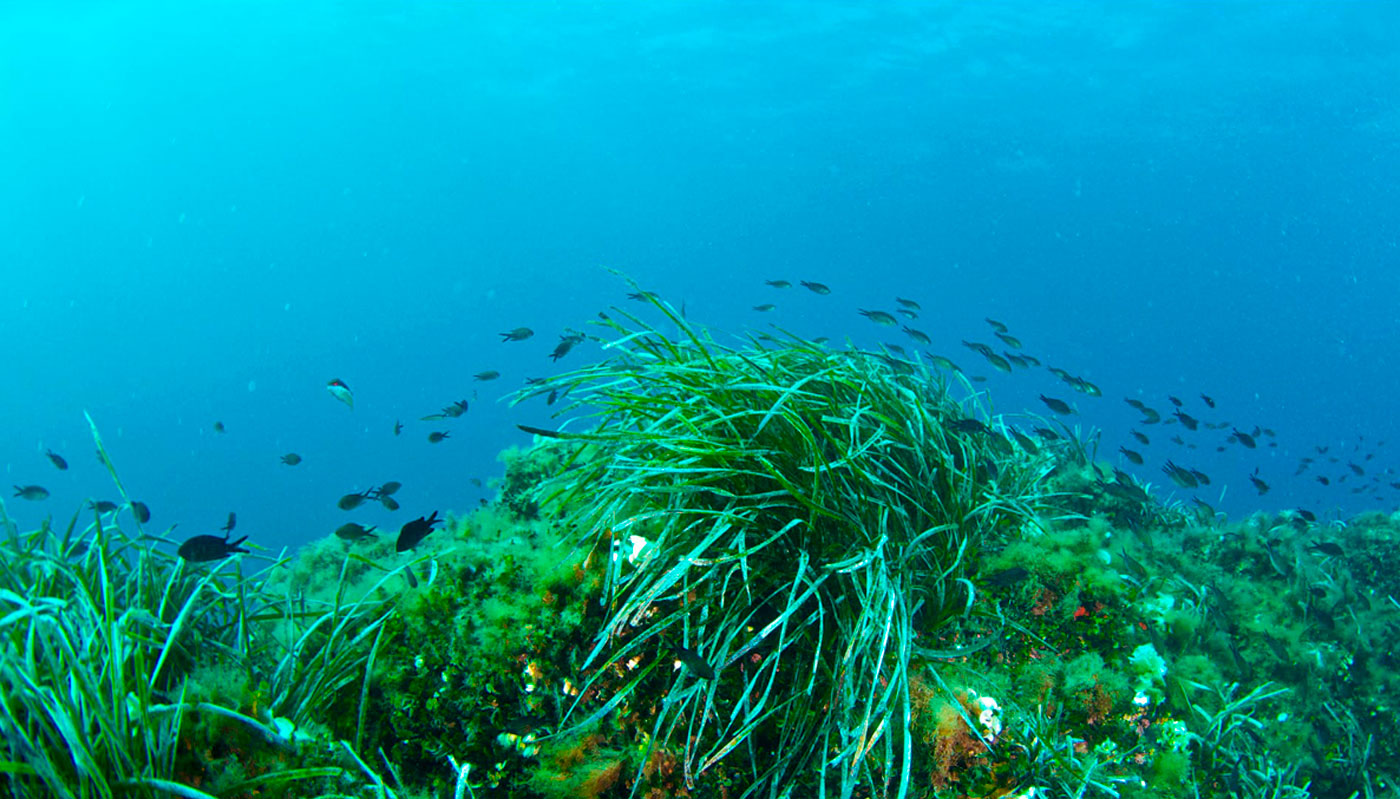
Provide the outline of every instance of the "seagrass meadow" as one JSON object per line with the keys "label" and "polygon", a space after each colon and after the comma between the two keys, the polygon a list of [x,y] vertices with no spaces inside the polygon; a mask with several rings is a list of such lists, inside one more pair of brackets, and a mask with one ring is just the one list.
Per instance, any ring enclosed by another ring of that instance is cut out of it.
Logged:
{"label": "seagrass meadow", "polygon": [[530,449],[508,452],[497,498],[401,556],[387,539],[325,540],[292,554],[255,553],[195,567],[171,554],[169,534],[146,530],[126,512],[79,511],[68,522],[23,533],[4,515],[0,586],[2,776],[8,793],[23,797],[1013,797],[1392,796],[1400,738],[1394,722],[1400,632],[1400,519],[1375,514],[1323,525],[1290,513],[1233,520],[1155,499],[1152,488],[1096,463],[1094,434],[997,413],[972,383],[920,359],[819,343],[784,333],[724,339],[648,297],[655,324],[615,309],[595,327],[605,359],[530,387],[517,400],[552,391],[566,398]]}

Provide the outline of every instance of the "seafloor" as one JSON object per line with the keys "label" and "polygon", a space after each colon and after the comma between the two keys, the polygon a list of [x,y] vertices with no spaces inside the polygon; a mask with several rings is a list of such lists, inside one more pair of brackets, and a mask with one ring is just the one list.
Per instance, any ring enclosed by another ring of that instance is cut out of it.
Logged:
{"label": "seafloor", "polygon": [[506,453],[496,502],[459,516],[402,555],[390,534],[350,541],[331,536],[292,554],[256,553],[198,565],[178,558],[165,535],[144,528],[126,511],[77,510],[71,521],[22,532],[5,515],[0,573],[0,669],[5,707],[0,772],[10,794],[25,797],[479,796],[483,797],[991,796],[1391,796],[1400,738],[1394,719],[1400,627],[1400,518],[1375,513],[1323,523],[1294,512],[1236,519],[1160,501],[1154,489],[1096,462],[1092,434],[986,414],[961,376],[911,360],[784,337],[724,346],[676,317],[677,334],[609,321],[609,358],[530,389],[571,397],[531,449]]}

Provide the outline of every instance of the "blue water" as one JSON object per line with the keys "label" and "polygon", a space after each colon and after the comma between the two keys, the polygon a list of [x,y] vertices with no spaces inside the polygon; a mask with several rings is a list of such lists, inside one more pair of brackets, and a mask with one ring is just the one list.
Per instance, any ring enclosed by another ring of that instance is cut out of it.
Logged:
{"label": "blue water", "polygon": [[[1396,507],[1400,436],[1396,431],[1400,76],[1400,6],[1383,3],[886,3],[48,2],[10,1],[0,6],[0,460],[4,485],[39,483],[53,492],[45,502],[5,501],[23,527],[68,518],[86,497],[116,499],[81,414],[91,412],[132,495],[151,506],[155,531],[179,523],[173,537],[212,531],[237,510],[240,532],[273,549],[327,534],[348,519],[391,527],[436,509],[466,511],[490,495],[502,448],[529,443],[513,424],[554,424],[540,400],[513,410],[497,400],[528,376],[545,376],[601,357],[593,343],[554,364],[547,357],[559,334],[623,299],[626,286],[599,267],[615,266],[722,331],[777,322],[810,336],[913,343],[857,316],[856,308],[895,309],[894,295],[918,299],[934,350],[983,375],[998,412],[1044,411],[1038,393],[1074,401],[1082,425],[1102,428],[1105,461],[1124,443],[1148,457],[1134,472],[1179,501],[1197,496],[1233,514],[1300,506],[1334,516]],[[1152,446],[1130,445],[1131,396],[1166,412],[1173,393],[1200,419],[1277,430],[1276,448],[1214,450],[1229,433],[1151,426]],[[1043,369],[1000,375],[958,342],[994,340],[983,316],[1004,320],[1033,356],[1100,384],[1102,400],[1076,394]],[[399,479],[402,511],[336,509],[339,495]],[[1210,489],[1177,491],[1159,470],[1168,458],[1212,475]],[[764,286],[772,278],[828,282],[831,296]],[[471,411],[448,424],[417,420],[462,397]],[[1320,445],[1341,458],[1294,477],[1297,461]],[[352,412],[324,391],[334,377],[356,391]],[[537,332],[525,343],[502,343],[497,334],[521,325]],[[1247,478],[1256,467],[1273,490],[1259,497]],[[58,473],[43,455],[50,447],[73,465]],[[277,459],[294,450],[306,459],[293,469]],[[472,381],[484,369],[503,372],[497,382]]]}

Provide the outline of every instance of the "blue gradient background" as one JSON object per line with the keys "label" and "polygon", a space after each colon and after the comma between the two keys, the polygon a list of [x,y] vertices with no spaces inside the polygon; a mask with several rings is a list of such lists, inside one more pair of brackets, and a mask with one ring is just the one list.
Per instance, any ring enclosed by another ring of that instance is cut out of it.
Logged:
{"label": "blue gradient background", "polygon": [[[542,402],[511,409],[496,399],[521,383],[600,356],[588,343],[555,366],[546,358],[558,334],[622,299],[626,287],[599,267],[617,267],[721,330],[779,322],[807,335],[910,343],[859,318],[857,307],[894,309],[894,295],[918,298],[933,347],[987,380],[997,411],[1043,410],[1038,393],[1074,400],[1111,457],[1137,416],[1121,399],[1134,395],[1165,411],[1170,392],[1209,419],[1278,430],[1277,449],[1213,451],[1225,433],[1183,434],[1200,449],[1177,448],[1159,426],[1139,474],[1173,495],[1159,467],[1168,457],[1213,475],[1201,497],[1232,513],[1300,506],[1337,514],[1396,507],[1395,409],[1400,287],[1400,56],[1388,33],[1400,29],[1400,5],[1377,3],[681,3],[239,2],[9,2],[0,7],[0,461],[4,485],[38,483],[54,492],[46,502],[5,501],[24,528],[50,514],[64,523],[85,497],[116,498],[97,461],[81,412],[93,413],[127,486],[177,537],[216,529],[236,509],[240,530],[270,548],[310,540],[351,519],[393,527],[433,508],[466,510],[493,493],[470,482],[500,475],[499,450],[529,441],[513,423],[551,424]],[[1099,383],[1104,399],[1078,396],[1042,369],[1001,376],[957,343],[992,340],[983,316],[1005,320],[1030,354]],[[402,511],[335,509],[340,494],[400,479]],[[473,400],[467,417],[436,427],[416,419],[464,396]],[[1293,478],[1298,458],[1325,444],[1344,461]],[[767,278],[828,282],[831,296],[764,287]],[[1363,463],[1369,475],[1323,489],[1313,474],[1344,475],[1346,459]],[[357,392],[348,412],[323,387],[338,376]],[[497,333],[523,324],[538,331],[528,343],[502,344]],[[1274,490],[1257,497],[1246,477],[1256,466]],[[50,446],[73,464],[59,474],[42,455]],[[471,381],[484,368],[504,373],[494,384]],[[429,429],[453,431],[440,446],[425,442]],[[296,469],[277,463],[290,450],[306,458]],[[1384,490],[1352,494],[1375,474]],[[1220,407],[1207,414],[1196,397],[1204,390]]]}

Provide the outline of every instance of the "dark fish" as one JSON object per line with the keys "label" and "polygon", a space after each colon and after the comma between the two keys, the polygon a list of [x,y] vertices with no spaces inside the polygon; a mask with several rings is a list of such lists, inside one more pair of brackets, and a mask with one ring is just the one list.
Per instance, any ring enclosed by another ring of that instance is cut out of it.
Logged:
{"label": "dark fish", "polygon": [[1007,587],[1022,582],[1029,576],[1030,572],[1025,568],[1021,566],[1015,566],[1000,571],[987,578],[986,584],[990,586],[1003,587]]}
{"label": "dark fish", "polygon": [[567,355],[579,340],[572,337],[562,337],[550,355],[551,360],[556,361]]}
{"label": "dark fish", "polygon": [[897,321],[893,315],[887,312],[880,310],[874,310],[858,309],[860,314],[875,323],[884,326],[893,326],[897,324]]}
{"label": "dark fish", "polygon": [[406,566],[404,573],[410,588],[417,589],[419,584],[411,563]]}
{"label": "dark fish", "polygon": [[548,724],[548,720],[542,716],[525,716],[512,719],[505,724],[501,729],[505,733],[518,736],[523,736],[536,731]]}
{"label": "dark fish", "polygon": [[1039,397],[1042,402],[1054,412],[1060,414],[1065,415],[1074,413],[1074,410],[1065,402],[1059,399],[1048,397],[1042,394]]}
{"label": "dark fish", "polygon": [[224,425],[221,421],[216,421],[213,425],[213,430],[217,433],[223,434],[227,431]]}
{"label": "dark fish", "polygon": [[1302,519],[1308,522],[1316,522],[1316,517],[1314,513],[1304,509],[1300,508],[1295,511]]}
{"label": "dark fish", "polygon": [[904,298],[896,297],[896,302],[901,306],[916,311],[921,310],[921,305],[917,302],[913,300]]}
{"label": "dark fish", "polygon": [[902,326],[902,331],[911,338],[917,342],[926,346],[931,343],[930,337],[925,333],[919,330],[911,328],[907,326]]}
{"label": "dark fish", "polygon": [[1017,338],[1006,333],[1000,332],[995,332],[996,336],[1009,346],[1015,349],[1022,349],[1022,342]]}
{"label": "dark fish", "polygon": [[438,516],[438,512],[434,511],[430,517],[420,517],[405,524],[401,528],[396,544],[396,552],[403,552],[415,547],[434,530],[434,526],[443,522]]}
{"label": "dark fish", "polygon": [[984,354],[985,359],[995,368],[1003,372],[1008,374],[1012,371],[1010,363],[1004,358],[994,353],[989,354]]}
{"label": "dark fish", "polygon": [[1139,400],[1132,398],[1125,398],[1125,402],[1132,407],[1140,411],[1144,411],[1146,408],[1145,404]]}
{"label": "dark fish", "polygon": [[147,505],[140,501],[131,501],[131,510],[133,515],[139,523],[144,524],[150,521],[151,516],[151,512]]}
{"label": "dark fish", "polygon": [[379,487],[377,493],[381,496],[389,496],[394,494],[401,489],[402,485],[399,481],[389,481]]}
{"label": "dark fish", "polygon": [[14,496],[33,501],[37,501],[45,499],[50,496],[50,492],[41,486],[35,485],[28,485],[24,486],[14,485],[16,490]]}
{"label": "dark fish", "polygon": [[1345,554],[1341,546],[1337,544],[1329,542],[1317,542],[1306,548],[1311,552],[1318,552],[1327,556],[1339,557]]}
{"label": "dark fish", "polygon": [[528,339],[534,335],[534,331],[526,327],[519,327],[509,331],[500,333],[502,337],[503,342],[509,342],[522,341]]}
{"label": "dark fish", "polygon": [[1146,425],[1156,424],[1160,421],[1161,417],[1159,412],[1151,408],[1145,408],[1142,412],[1144,416],[1140,423]]}
{"label": "dark fish", "polygon": [[1348,466],[1356,475],[1360,476],[1364,476],[1365,474],[1363,467],[1353,462],[1348,462]]}
{"label": "dark fish", "polygon": [[970,418],[954,420],[945,424],[945,427],[956,432],[968,432],[986,434],[992,433],[992,430],[985,424],[978,420]]}
{"label": "dark fish", "polygon": [[291,466],[295,466],[302,462],[302,458],[299,454],[293,453],[289,453],[280,457],[281,463]]}
{"label": "dark fish", "polygon": [[488,370],[474,374],[474,379],[477,381],[487,381],[494,380],[500,377],[500,373],[495,370]]}
{"label": "dark fish", "polygon": [[1129,431],[1142,445],[1150,445],[1150,439],[1144,434],[1135,430]]}
{"label": "dark fish", "polygon": [[555,389],[550,391],[546,398],[546,404],[551,405],[555,404],[559,397],[559,393],[557,389]]}
{"label": "dark fish", "polygon": [[628,299],[639,301],[655,301],[660,299],[660,296],[657,292],[648,290],[639,290],[639,291],[626,294]]}
{"label": "dark fish", "polygon": [[220,560],[236,553],[249,553],[250,551],[237,546],[246,540],[247,536],[230,542],[228,535],[221,537],[210,535],[199,535],[191,538],[182,543],[178,550],[177,554],[186,561],[193,563]]}
{"label": "dark fish", "polygon": [[367,537],[374,537],[374,530],[378,528],[372,526],[367,528],[357,523],[347,523],[337,528],[334,533],[339,538],[343,540],[352,541],[358,540]]}
{"label": "dark fish", "polygon": [[1163,472],[1167,474],[1172,481],[1180,487],[1185,488],[1194,488],[1199,486],[1199,481],[1191,471],[1178,466],[1169,460],[1163,467]]}
{"label": "dark fish", "polygon": [[399,503],[390,496],[381,495],[377,499],[385,509],[392,511],[397,511],[400,507]]}
{"label": "dark fish", "polygon": [[466,399],[456,401],[442,409],[441,414],[447,418],[459,418],[467,412],[469,405]]}
{"label": "dark fish", "polygon": [[717,673],[707,660],[695,650],[681,646],[672,641],[666,640],[678,659],[694,674],[701,679],[712,680],[716,677]]}
{"label": "dark fish", "polygon": [[62,471],[68,469],[68,464],[65,459],[50,449],[46,453],[48,458],[56,468]]}
{"label": "dark fish", "polygon": [[806,281],[799,281],[802,286],[819,295],[828,295],[831,293],[831,289],[826,285],[821,283]]}
{"label": "dark fish", "polygon": [[1183,407],[1183,402],[1178,397],[1168,395],[1168,399],[1172,404],[1178,408]]}
{"label": "dark fish", "polygon": [[1137,465],[1142,465],[1144,461],[1142,455],[1132,450],[1120,447],[1120,452],[1131,462]]}
{"label": "dark fish", "polygon": [[1209,408],[1215,408],[1216,404],[1214,400],[1209,396],[1202,393],[1200,396],[1201,398]]}
{"label": "dark fish", "polygon": [[403,428],[402,421],[396,420],[393,430],[395,436],[399,436]]}
{"label": "dark fish", "polygon": [[1247,448],[1253,449],[1256,448],[1256,441],[1252,435],[1242,432],[1237,429],[1232,428],[1232,432],[1230,438],[1237,441]]}
{"label": "dark fish", "polygon": [[1191,474],[1198,482],[1201,485],[1210,485],[1211,481],[1208,475],[1194,468],[1188,470]]}
{"label": "dark fish", "polygon": [[777,305],[770,303],[753,306],[752,310],[759,312],[768,312],[775,309]]}
{"label": "dark fish", "polygon": [[1029,360],[1022,356],[1004,350],[1002,354],[1009,362],[1016,366],[1023,368],[1030,368],[1030,364]]}
{"label": "dark fish", "polygon": [[220,529],[226,533],[231,533],[235,527],[237,521],[235,512],[230,512],[225,525]]}
{"label": "dark fish", "polygon": [[1199,422],[1194,418],[1177,409],[1173,414],[1187,430],[1194,431],[1198,429]]}
{"label": "dark fish", "polygon": [[1033,439],[1018,431],[1013,429],[1011,434],[1018,444],[1025,450],[1030,453],[1034,454],[1038,452],[1040,448],[1036,444]]}
{"label": "dark fish", "polygon": [[362,502],[370,496],[370,491],[348,494],[341,497],[337,502],[337,507],[346,511],[352,510],[362,504]]}
{"label": "dark fish", "polygon": [[896,312],[911,320],[917,319],[919,315],[917,311],[905,308],[899,308]]}
{"label": "dark fish", "polygon": [[439,443],[450,436],[450,432],[446,431],[434,431],[429,433],[427,440],[431,443]]}
{"label": "dark fish", "polygon": [[790,281],[778,279],[780,280],[766,280],[764,284],[777,288],[788,288],[792,285]]}
{"label": "dark fish", "polygon": [[89,507],[99,513],[107,513],[117,510],[119,506],[115,503],[108,501],[89,501]]}
{"label": "dark fish", "polygon": [[984,318],[987,323],[998,333],[1007,333],[1009,329],[1004,323],[991,318]]}
{"label": "dark fish", "polygon": [[988,345],[978,342],[963,340],[962,345],[984,356],[994,354],[994,350]]}
{"label": "dark fish", "polygon": [[929,357],[932,364],[939,368],[949,371],[961,372],[960,367],[950,359],[940,355],[930,354]]}
{"label": "dark fish", "polygon": [[1324,476],[1319,476],[1314,479],[1320,483],[1325,486],[1330,485],[1330,479]]}
{"label": "dark fish", "polygon": [[1270,486],[1264,481],[1258,477],[1258,469],[1256,466],[1254,473],[1250,475],[1250,479],[1260,496],[1264,495],[1270,490]]}

